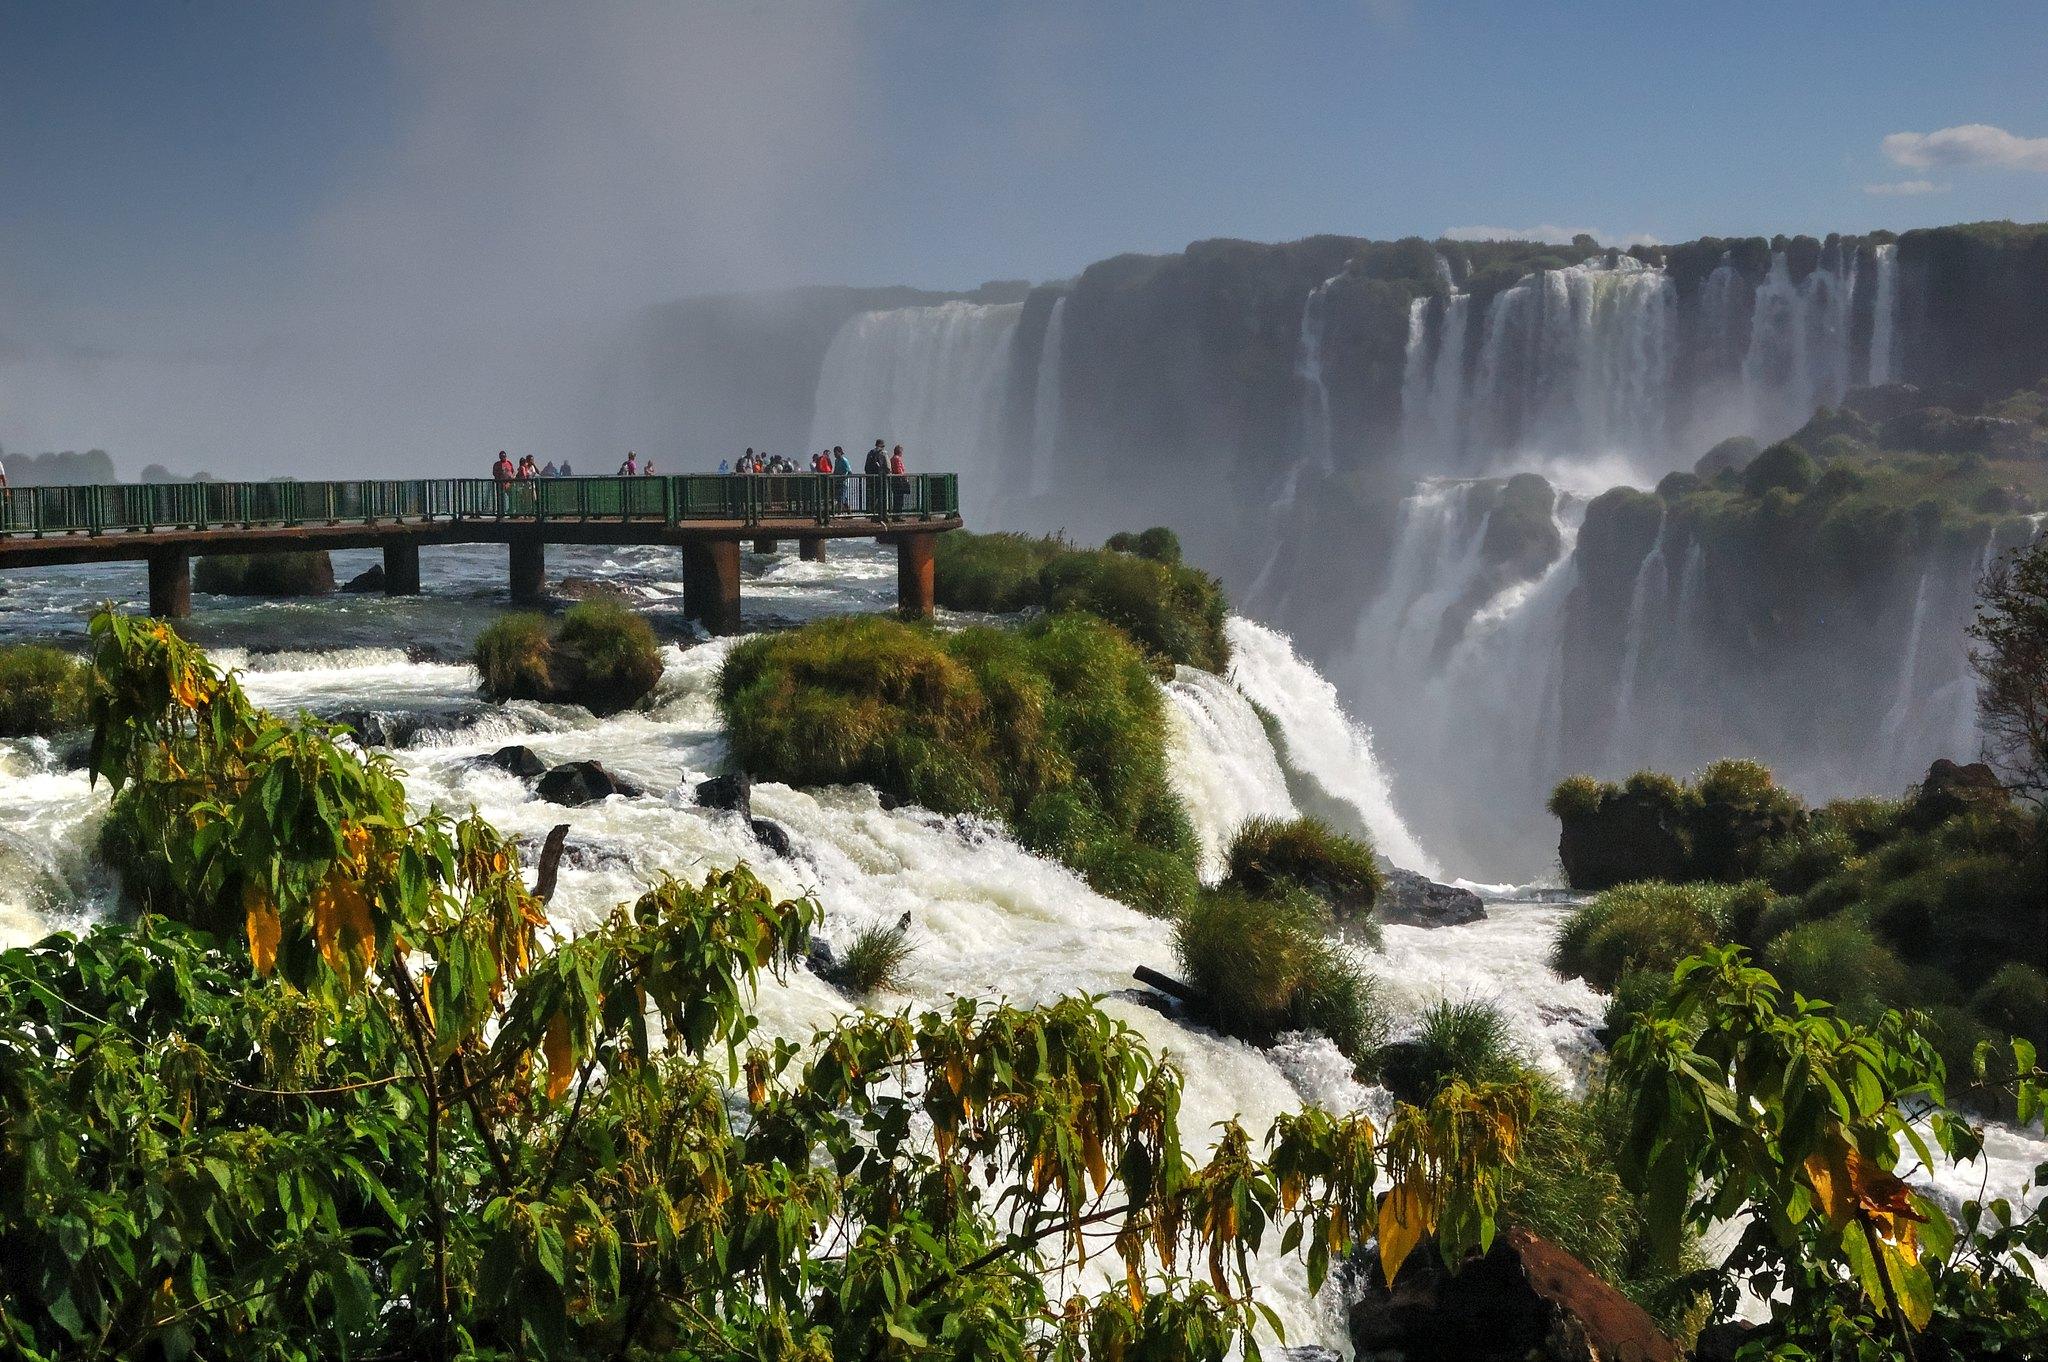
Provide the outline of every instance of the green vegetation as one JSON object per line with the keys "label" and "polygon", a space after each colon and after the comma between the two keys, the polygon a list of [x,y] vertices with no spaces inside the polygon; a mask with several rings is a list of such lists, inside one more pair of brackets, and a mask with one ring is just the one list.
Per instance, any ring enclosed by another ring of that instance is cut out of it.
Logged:
{"label": "green vegetation", "polygon": [[1169,783],[1163,705],[1147,659],[1118,630],[1085,615],[1054,613],[1017,628],[978,627],[947,634],[878,617],[821,621],[790,632],[748,640],[730,652],[720,677],[719,698],[736,764],[756,776],[801,785],[863,783],[943,813],[979,813],[1007,821],[1024,844],[1075,867],[1098,889],[1151,913],[1170,914],[1192,902],[1197,884],[1195,834]]}
{"label": "green vegetation", "polygon": [[865,996],[882,989],[896,987],[900,982],[903,969],[913,952],[907,927],[899,923],[878,923],[870,922],[857,929],[839,960],[833,976],[834,980],[856,994]]}
{"label": "green vegetation", "polygon": [[544,616],[524,612],[501,617],[480,634],[473,654],[485,694],[494,700],[521,699],[581,704],[600,717],[633,707],[653,690],[663,672],[659,646],[648,623],[625,607],[606,601],[589,601],[570,607],[552,633]]}
{"label": "green vegetation", "polygon": [[1812,457],[1799,445],[1789,440],[1769,446],[1759,453],[1741,472],[1743,490],[1751,497],[1760,497],[1775,488],[1797,495],[1805,492],[1814,485],[1819,476],[1819,469]]}
{"label": "green vegetation", "polygon": [[1796,797],[1778,787],[1767,768],[1748,760],[1723,760],[1704,769],[1690,787],[1658,772],[1639,772],[1618,787],[1581,775],[1570,776],[1553,790],[1548,808],[1561,822],[1560,858],[1568,883],[1575,889],[1595,890],[1646,879],[1738,881],[1758,874],[1768,843],[1802,831],[1807,813]]}
{"label": "green vegetation", "polygon": [[1373,1068],[1389,1022],[1373,981],[1326,931],[1327,915],[1321,904],[1299,888],[1260,897],[1229,887],[1203,892],[1176,923],[1176,951],[1186,982],[1200,994],[1203,1017],[1228,1034],[1265,1044],[1287,1030],[1313,1030],[1326,1036],[1364,1072]]}
{"label": "green vegetation", "polygon": [[84,725],[86,667],[78,658],[55,648],[37,645],[0,646],[0,737],[49,736]]}
{"label": "green vegetation", "polygon": [[335,579],[329,554],[323,550],[248,554],[200,556],[193,568],[193,589],[204,593],[245,596],[286,597],[325,594],[335,591]]}
{"label": "green vegetation", "polygon": [[1228,605],[1216,579],[1181,563],[1179,543],[1171,531],[1162,528],[1115,538],[1129,549],[1080,550],[1059,539],[1007,534],[978,535],[959,531],[940,537],[935,549],[935,588],[937,604],[952,609],[1010,612],[1029,608],[1089,613],[1120,627],[1162,667],[1180,664],[1221,672],[1230,656],[1222,628]]}
{"label": "green vegetation", "polygon": [[1470,1084],[1506,1081],[1527,1070],[1527,1063],[1514,1044],[1507,1020],[1496,1006],[1484,1001],[1453,1002],[1445,1000],[1431,1004],[1424,1012],[1415,1038],[1389,1050],[1382,1074],[1386,1086],[1402,1101],[1423,1102],[1454,1080]]}
{"label": "green vegetation", "polygon": [[1552,965],[1560,974],[1584,979],[1598,989],[1611,990],[1629,972],[1642,969],[1666,975],[1681,960],[1725,939],[1724,929],[1729,903],[1740,890],[1723,885],[1646,881],[1608,888],[1571,913],[1553,946]]}
{"label": "green vegetation", "polygon": [[[1306,1257],[1311,1291],[1339,1257],[1376,1233],[1387,1277],[1425,1239],[1458,1264],[1494,1235],[1502,1188],[1534,1105],[1525,1086],[1454,1084],[1378,1129],[1364,1115],[1283,1114],[1263,1142],[1227,1121],[1206,1161],[1180,1143],[1180,1075],[1086,999],[1023,1010],[962,999],[944,1012],[855,1017],[804,1041],[754,1044],[753,987],[800,955],[818,905],[777,899],[744,867],[710,873],[698,888],[665,879],[571,940],[551,936],[510,843],[481,820],[412,815],[390,760],[339,744],[331,726],[268,716],[161,623],[101,615],[95,622],[94,769],[168,865],[166,910],[0,955],[0,1334],[7,1352],[50,1362],[108,1356],[273,1359],[408,1357],[903,1359],[1169,1357],[1203,1362],[1249,1353],[1261,1313],[1248,1254],[1271,1242]],[[1109,1244],[1132,1285],[1055,1301],[1046,1285],[1071,1277],[1106,1206],[1148,1228]]]}
{"label": "green vegetation", "polygon": [[2048,539],[2038,537],[1996,562],[1987,576],[1969,634],[1973,642],[1971,661],[1980,683],[1979,710],[1992,756],[2015,791],[2038,800],[2048,800]]}
{"label": "green vegetation", "polygon": [[1239,829],[1226,855],[1227,883],[1255,896],[1283,893],[1290,886],[1302,889],[1319,898],[1338,919],[1363,919],[1370,911],[1383,879],[1371,846],[1361,838],[1340,834],[1318,818],[1300,817],[1292,819],[1252,818]]}

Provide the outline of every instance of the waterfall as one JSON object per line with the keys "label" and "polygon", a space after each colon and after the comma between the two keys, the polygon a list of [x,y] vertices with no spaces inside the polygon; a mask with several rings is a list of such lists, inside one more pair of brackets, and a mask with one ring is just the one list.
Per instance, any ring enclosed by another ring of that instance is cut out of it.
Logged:
{"label": "waterfall", "polygon": [[1171,729],[1169,754],[1174,783],[1195,824],[1202,851],[1203,880],[1213,883],[1224,874],[1224,857],[1235,834],[1247,819],[1255,817],[1289,818],[1297,815],[1280,762],[1258,713],[1240,690],[1213,674],[1182,666],[1164,687]]}
{"label": "waterfall", "polygon": [[1805,423],[1817,407],[1838,405],[1851,382],[1851,305],[1856,282],[1855,251],[1836,251],[1796,284],[1785,252],[1774,252],[1765,281],[1757,289],[1750,339],[1741,370],[1751,432],[1763,438],[1783,437]]}
{"label": "waterfall", "polygon": [[1909,716],[1915,696],[1913,685],[1917,670],[1921,636],[1928,606],[1933,570],[1930,566],[1922,571],[1915,593],[1909,625],[1894,693],[1894,699],[1882,722],[1881,732],[1888,741],[1897,742]]}
{"label": "waterfall", "polygon": [[[1401,439],[1402,454],[1411,467],[1447,472],[1459,468],[1462,453],[1460,436],[1464,402],[1464,371],[1467,325],[1472,297],[1453,288],[1435,310],[1432,297],[1419,297],[1411,303],[1403,372]],[[1439,254],[1437,260],[1442,277],[1449,279],[1449,266]],[[1437,326],[1429,325],[1433,310],[1437,318]]]}
{"label": "waterfall", "polygon": [[1663,270],[1625,255],[1531,275],[1495,296],[1487,308],[1468,415],[1475,428],[1464,443],[1488,450],[1496,467],[1549,458],[1581,463],[1608,456],[1636,464],[1665,455],[1669,450],[1668,405],[1676,356],[1676,287]]}
{"label": "waterfall", "polygon": [[1632,589],[1609,746],[1612,760],[1626,760],[1637,748],[1631,722],[1647,645],[1660,624],[1659,612],[1669,593],[1669,575],[1664,542],[1665,519],[1660,515],[1659,529],[1652,547],[1642,560]]}
{"label": "waterfall", "polygon": [[1280,734],[1284,760],[1332,800],[1352,810],[1380,853],[1399,866],[1432,875],[1442,873],[1395,809],[1390,780],[1375,754],[1371,734],[1348,717],[1333,685],[1297,654],[1286,635],[1250,620],[1234,616],[1225,625],[1233,653],[1229,677],[1244,695],[1272,718]]}
{"label": "waterfall", "polygon": [[1069,299],[1063,294],[1054,300],[1047,323],[1035,386],[1032,418],[1032,457],[1028,494],[1034,499],[1045,497],[1052,492],[1059,441],[1062,406],[1061,371],[1065,309]]}
{"label": "waterfall", "polygon": [[1884,243],[1872,247],[1875,281],[1868,375],[1868,384],[1879,385],[1896,381],[1898,372],[1896,352],[1896,323],[1898,307],[1898,270],[1896,243]]}
{"label": "waterfall", "polygon": [[1328,472],[1335,468],[1330,400],[1323,372],[1322,349],[1328,290],[1343,276],[1340,272],[1310,290],[1304,304],[1294,372],[1302,387],[1302,421],[1305,459],[1321,471]]}
{"label": "waterfall", "polygon": [[817,385],[809,446],[812,450],[841,444],[857,454],[876,438],[903,444],[912,469],[959,472],[970,515],[983,515],[1001,489],[1002,430],[1014,339],[1023,304],[951,303],[862,313],[850,318],[834,337],[826,353]]}

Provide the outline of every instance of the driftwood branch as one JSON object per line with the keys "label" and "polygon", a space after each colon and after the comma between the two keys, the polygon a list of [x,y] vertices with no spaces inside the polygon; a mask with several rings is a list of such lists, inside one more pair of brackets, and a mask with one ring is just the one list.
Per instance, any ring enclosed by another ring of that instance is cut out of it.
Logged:
{"label": "driftwood branch", "polygon": [[544,903],[550,901],[556,887],[559,864],[564,853],[570,824],[564,823],[555,825],[547,836],[540,855],[537,876],[533,890],[534,895]]}
{"label": "driftwood branch", "polygon": [[1181,981],[1145,966],[1140,965],[1134,969],[1133,974],[1138,981],[1186,1004],[1197,1005],[1201,996],[1193,988]]}

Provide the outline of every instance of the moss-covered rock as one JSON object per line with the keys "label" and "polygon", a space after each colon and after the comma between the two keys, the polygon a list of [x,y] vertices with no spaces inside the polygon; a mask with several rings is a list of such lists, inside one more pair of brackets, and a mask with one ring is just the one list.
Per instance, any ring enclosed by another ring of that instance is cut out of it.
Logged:
{"label": "moss-covered rock", "polygon": [[1753,497],[1761,497],[1773,490],[1782,490],[1796,495],[1804,492],[1813,486],[1819,475],[1818,467],[1811,455],[1800,445],[1790,441],[1782,441],[1763,450],[1742,472],[1744,490]]}
{"label": "moss-covered rock", "polygon": [[86,724],[87,668],[80,659],[58,649],[37,645],[0,646],[0,737],[51,736]]}
{"label": "moss-covered rock", "polygon": [[1708,480],[1725,471],[1739,473],[1757,456],[1762,446],[1754,439],[1747,436],[1737,436],[1719,441],[1696,461],[1693,471],[1700,479]]}
{"label": "moss-covered rock", "polygon": [[1689,787],[1662,772],[1638,772],[1618,787],[1581,775],[1566,778],[1552,793],[1548,808],[1560,821],[1559,859],[1567,881],[1574,889],[1597,890],[1636,880],[1736,882],[1759,875],[1773,845],[1804,830],[1808,815],[1801,801],[1776,785],[1768,768],[1748,760],[1727,760],[1709,765]]}
{"label": "moss-covered rock", "polygon": [[539,614],[523,613],[504,616],[480,634],[473,654],[485,694],[494,700],[521,699],[579,704],[602,716],[631,708],[652,692],[663,671],[658,642],[647,622],[623,606],[603,601],[590,601],[572,607],[554,627]]}
{"label": "moss-covered rock", "polygon": [[736,765],[755,776],[802,786],[862,783],[944,813],[981,813],[1007,822],[1024,844],[1077,868],[1099,890],[1155,913],[1177,912],[1194,899],[1197,840],[1168,780],[1164,705],[1146,657],[1119,630],[1084,614],[1053,614],[1016,629],[977,627],[946,634],[882,618],[835,619],[743,642],[729,654],[719,678],[719,699]]}
{"label": "moss-covered rock", "polygon": [[325,550],[233,555],[210,555],[199,557],[193,569],[193,589],[204,593],[244,596],[285,597],[327,594],[337,589],[330,556]]}

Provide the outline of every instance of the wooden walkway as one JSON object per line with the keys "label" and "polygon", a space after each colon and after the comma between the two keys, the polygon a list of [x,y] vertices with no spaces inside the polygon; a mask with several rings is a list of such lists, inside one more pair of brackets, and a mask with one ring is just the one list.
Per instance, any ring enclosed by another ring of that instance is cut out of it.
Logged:
{"label": "wooden walkway", "polygon": [[512,599],[526,604],[544,599],[546,544],[670,544],[684,551],[685,610],[715,634],[739,631],[739,546],[750,538],[763,552],[793,538],[807,559],[823,559],[829,538],[873,538],[898,548],[900,607],[907,616],[928,617],[932,610],[932,546],[935,535],[961,526],[956,474],[832,477],[809,475],[556,478],[501,484],[485,479],[137,484],[14,488],[0,493],[0,569],[110,561],[147,563],[152,614],[179,618],[190,611],[190,559],[193,554],[235,554],[380,547],[387,594],[418,594],[421,546],[462,543],[505,543]]}

